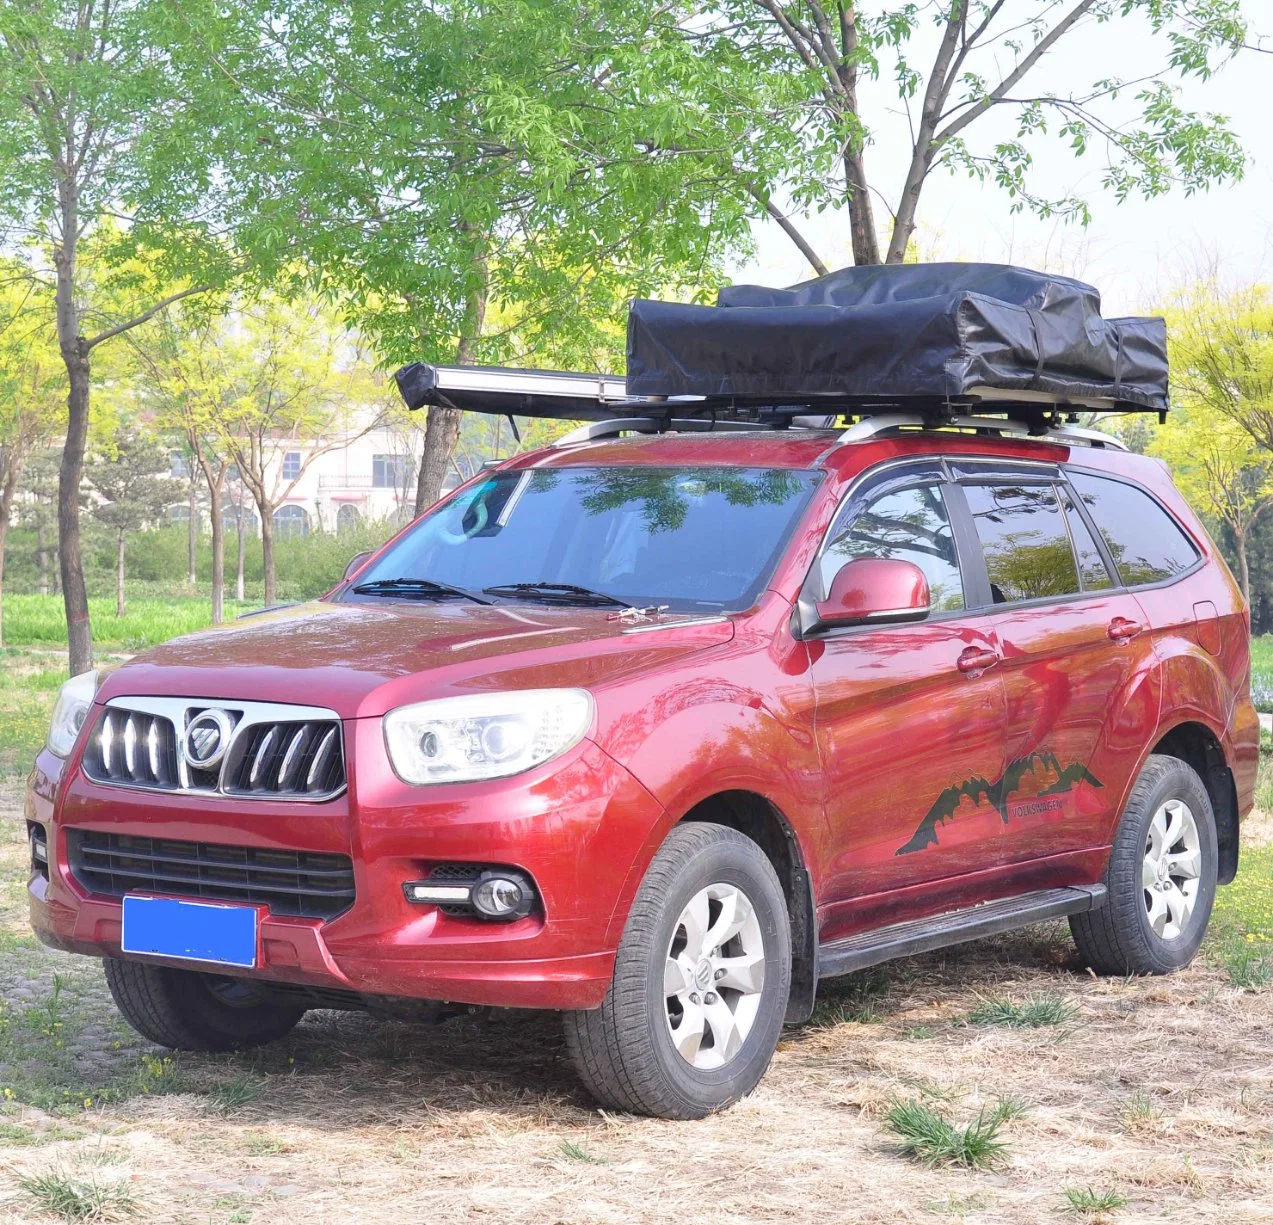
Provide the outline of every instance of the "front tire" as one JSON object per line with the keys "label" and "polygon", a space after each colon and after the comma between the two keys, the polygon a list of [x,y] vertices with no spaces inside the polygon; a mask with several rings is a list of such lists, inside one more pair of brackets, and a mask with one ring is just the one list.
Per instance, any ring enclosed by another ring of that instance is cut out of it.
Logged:
{"label": "front tire", "polygon": [[225,1051],[262,1045],[284,1036],[297,1024],[306,1010],[269,1001],[250,981],[112,958],[104,958],[105,978],[116,1005],[134,1030],[159,1045],[182,1051]]}
{"label": "front tire", "polygon": [[1170,973],[1189,964],[1202,943],[1215,899],[1218,859],[1214,814],[1206,789],[1196,772],[1182,760],[1164,755],[1151,755],[1135,782],[1116,834],[1106,875],[1107,901],[1100,909],[1070,917],[1070,927],[1082,959],[1097,973],[1115,975]]}
{"label": "front tire", "polygon": [[751,1091],[766,1071],[781,1032],[790,987],[791,951],[786,901],[774,869],[758,846],[739,832],[717,824],[689,822],[674,829],[656,855],[634,901],[617,954],[613,980],[600,1009],[564,1014],[567,1045],[582,1081],[601,1105],[617,1110],[672,1119],[695,1119],[727,1106]]}

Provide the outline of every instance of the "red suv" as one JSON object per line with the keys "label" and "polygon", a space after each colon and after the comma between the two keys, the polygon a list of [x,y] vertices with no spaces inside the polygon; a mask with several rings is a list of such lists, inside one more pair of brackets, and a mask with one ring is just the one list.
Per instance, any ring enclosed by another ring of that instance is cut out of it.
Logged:
{"label": "red suv", "polygon": [[605,1106],[669,1117],[697,1117],[745,1095],[763,1075],[784,1024],[809,1017],[818,981],[891,958],[1065,915],[1084,963],[1102,974],[1163,973],[1186,965],[1200,947],[1217,887],[1236,874],[1240,817],[1252,806],[1259,728],[1248,690],[1249,617],[1228,569],[1160,465],[1096,436],[1016,434],[981,420],[933,431],[882,416],[850,428],[693,432],[570,440],[487,469],[399,535],[325,598],[187,636],[65,687],[27,795],[33,926],[49,945],[102,958],[117,1006],[144,1036],[174,1049],[225,1049],[279,1038],[310,1008],[484,1005],[560,1010],[580,1077]]}

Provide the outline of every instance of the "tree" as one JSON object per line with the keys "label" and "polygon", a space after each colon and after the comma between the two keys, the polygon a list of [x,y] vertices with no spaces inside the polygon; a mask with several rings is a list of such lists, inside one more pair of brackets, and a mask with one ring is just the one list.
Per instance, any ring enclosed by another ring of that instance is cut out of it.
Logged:
{"label": "tree", "polygon": [[170,465],[168,453],[152,438],[136,432],[128,432],[115,437],[110,453],[89,455],[85,474],[92,489],[101,500],[90,500],[92,516],[113,531],[116,545],[116,616],[123,617],[126,611],[125,590],[125,547],[127,534],[161,518],[170,504],[182,496],[182,485],[168,476]]}
{"label": "tree", "polygon": [[[616,317],[629,297],[668,289],[710,293],[724,256],[748,244],[748,219],[758,214],[792,142],[794,88],[786,68],[705,35],[702,8],[686,0],[588,0],[573,6],[550,0],[475,0],[444,6],[370,0],[261,0],[257,7],[193,2],[171,6],[168,45],[192,92],[233,94],[223,109],[233,122],[217,122],[215,104],[199,108],[212,121],[195,132],[176,122],[164,137],[176,157],[188,142],[215,149],[226,176],[191,173],[186,209],[209,208],[251,261],[254,275],[275,280],[293,274],[330,292],[388,365],[422,358],[444,363],[523,361],[595,368],[597,320]],[[455,444],[459,414],[446,406],[429,411],[416,499],[420,508],[437,497]]]}
{"label": "tree", "polygon": [[[873,197],[887,207],[893,220],[884,262],[902,263],[913,233],[924,186],[935,169],[962,172],[1006,190],[1016,209],[1088,222],[1090,205],[1078,194],[1056,198],[1035,193],[1030,176],[1037,140],[1052,134],[1077,155],[1104,153],[1103,186],[1120,201],[1136,193],[1152,198],[1177,185],[1189,193],[1242,177],[1243,154],[1224,117],[1187,111],[1179,102],[1176,83],[1183,78],[1205,79],[1247,41],[1240,0],[936,0],[931,4],[812,0],[721,0],[719,38],[743,43],[758,57],[782,56],[804,88],[805,119],[793,135],[793,172],[784,184],[798,208],[847,207],[855,264],[881,263]],[[1120,27],[1138,19],[1148,22],[1162,49],[1158,62],[1130,66],[1127,77],[1083,83],[1040,81],[1044,59],[1058,43],[1095,22]],[[899,106],[908,118],[913,143],[904,180],[882,193],[867,173],[866,154],[874,126],[859,104],[860,79],[878,76],[892,64]],[[784,227],[819,273],[826,268],[790,222],[779,217]]]}
{"label": "tree", "polygon": [[[34,531],[36,536],[36,562],[38,574],[38,591],[43,595],[60,593],[56,552],[58,479],[61,465],[60,448],[39,448],[32,453],[24,466],[23,485],[24,499],[19,503],[18,518],[24,527]],[[53,552],[52,566],[49,561],[51,547]]]}
{"label": "tree", "polygon": [[274,514],[286,501],[315,459],[377,427],[386,390],[348,331],[325,305],[313,299],[294,304],[267,294],[220,318],[214,333],[203,335],[203,366],[176,363],[169,367],[169,390],[179,389],[198,431],[206,431],[210,442],[200,448],[222,466],[213,509],[214,532],[219,534],[224,483],[231,462],[260,516],[266,605],[275,603]]}
{"label": "tree", "polygon": [[[169,303],[202,291],[198,283],[131,296],[129,310],[116,316],[101,309],[102,285],[86,274],[80,248],[109,219],[124,216],[133,239],[158,244],[167,231],[169,193],[151,138],[188,103],[173,78],[168,57],[157,53],[153,22],[165,7],[161,0],[24,0],[0,6],[0,189],[0,212],[14,224],[13,238],[48,253],[55,290],[56,335],[67,378],[67,419],[58,490],[59,559],[66,612],[71,673],[91,667],[92,645],[80,542],[80,486],[89,429],[93,357],[98,346],[150,320]],[[182,225],[179,248],[187,254],[196,233]],[[185,150],[183,172],[189,172],[195,150]]]}
{"label": "tree", "polygon": [[28,283],[19,265],[0,265],[0,643],[3,639],[2,601],[8,528],[14,513],[15,500],[27,462],[34,451],[54,432],[58,419],[58,401],[65,394],[56,350],[51,344],[51,314],[40,297],[38,287]]}
{"label": "tree", "polygon": [[1249,604],[1251,595],[1248,545],[1252,529],[1273,503],[1273,453],[1259,445],[1243,427],[1201,400],[1188,407],[1177,407],[1156,433],[1151,451],[1172,466],[1177,486],[1196,509],[1227,527],[1235,545],[1241,589]]}
{"label": "tree", "polygon": [[1263,287],[1253,286],[1227,292],[1213,281],[1203,281],[1178,294],[1168,313],[1169,354],[1176,398],[1186,412],[1163,428],[1157,451],[1180,472],[1187,496],[1227,525],[1234,538],[1243,591],[1250,598],[1247,550],[1250,529],[1267,508],[1273,493],[1273,299]]}

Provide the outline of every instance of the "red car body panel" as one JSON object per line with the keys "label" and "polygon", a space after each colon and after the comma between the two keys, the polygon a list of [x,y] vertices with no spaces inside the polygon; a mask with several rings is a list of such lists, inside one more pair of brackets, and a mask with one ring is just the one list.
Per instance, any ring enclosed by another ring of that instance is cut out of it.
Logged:
{"label": "red car body panel", "polygon": [[[49,831],[50,877],[30,882],[32,923],[46,942],[79,952],[119,955],[120,901],[87,893],[69,872],[65,829],[76,828],[244,846],[339,852],[354,860],[356,901],[330,922],[262,914],[258,977],[358,992],[510,1006],[593,1008],[604,998],[629,905],[653,856],[671,828],[703,800],[744,790],[766,799],[788,824],[811,882],[820,940],[1033,889],[1099,881],[1125,797],[1148,753],[1172,728],[1201,724],[1220,744],[1243,813],[1252,806],[1259,730],[1248,692],[1250,630],[1242,596],[1205,533],[1156,462],[1110,450],[925,433],[840,445],[830,433],[795,431],[785,435],[691,435],[582,444],[518,456],[507,467],[738,465],[821,469],[824,474],[761,595],[750,610],[720,618],[668,617],[654,628],[629,625],[600,609],[505,605],[311,602],[188,636],[150,651],[104,679],[96,700],[139,694],[322,705],[343,720],[348,790],[328,802],[252,801],[147,792],[93,783],[78,766],[85,738],[66,761],[41,752],[27,794],[27,817]],[[935,455],[1052,461],[1133,478],[1166,504],[1193,536],[1202,558],[1193,571],[1161,587],[1112,591],[801,641],[792,631],[795,603],[842,497],[856,479],[884,462]],[[428,698],[537,687],[586,687],[595,697],[596,719],[585,739],[563,756],[510,779],[419,787],[401,782],[388,763],[380,720],[389,709]],[[532,874],[543,911],[501,926],[406,901],[401,885],[439,862],[506,863]],[[959,794],[934,843],[917,825],[942,794],[968,779],[996,780],[1015,768],[1020,784],[1004,811]],[[958,671],[969,646],[994,653],[999,664],[975,674]],[[1054,795],[1043,785],[1069,766],[1095,779]],[[1118,619],[1143,625],[1143,632],[1115,641],[1106,630]]]}

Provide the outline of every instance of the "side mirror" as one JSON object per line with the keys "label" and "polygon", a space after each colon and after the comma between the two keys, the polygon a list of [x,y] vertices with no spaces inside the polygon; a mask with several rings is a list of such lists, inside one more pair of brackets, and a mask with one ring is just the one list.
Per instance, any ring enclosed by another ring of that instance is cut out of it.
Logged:
{"label": "side mirror", "polygon": [[856,625],[912,622],[924,619],[930,613],[930,591],[926,577],[916,564],[899,559],[859,558],[846,563],[835,575],[826,599],[816,604],[817,629]]}
{"label": "side mirror", "polygon": [[342,581],[348,581],[362,566],[372,555],[375,550],[365,550],[358,553],[351,559],[346,568]]}

